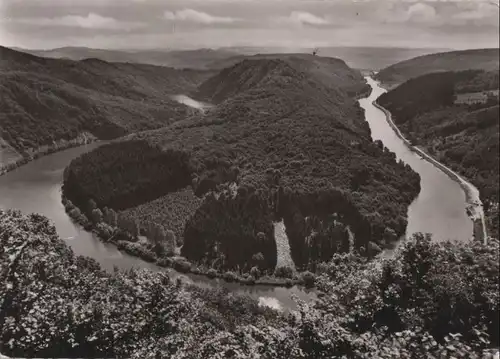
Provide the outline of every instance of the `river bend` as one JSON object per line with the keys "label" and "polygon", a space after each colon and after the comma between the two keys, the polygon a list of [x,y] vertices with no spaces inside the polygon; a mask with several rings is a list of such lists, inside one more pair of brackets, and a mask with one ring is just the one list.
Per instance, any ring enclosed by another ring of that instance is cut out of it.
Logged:
{"label": "river bend", "polygon": [[[110,270],[115,266],[125,270],[134,267],[149,268],[155,270],[166,270],[121,252],[112,245],[103,243],[91,233],[74,224],[67,215],[61,202],[61,187],[64,168],[76,157],[99,146],[94,143],[52,154],[38,159],[0,177],[0,209],[18,209],[26,213],[37,212],[49,218],[55,225],[58,233],[76,254],[92,257],[100,263],[103,268]],[[410,150],[404,142],[399,138],[386,120],[384,112],[374,106],[372,102],[385,91],[373,80],[367,79],[373,90],[369,97],[358,101],[365,111],[366,119],[370,126],[374,140],[378,139],[399,158],[412,167],[421,177],[421,192],[408,209],[408,226],[407,235],[416,232],[430,232],[435,240],[453,239],[462,241],[471,239],[472,233],[472,222],[467,216],[465,210],[467,204],[464,192],[458,183],[449,178],[446,174]],[[292,309],[296,307],[292,294],[303,300],[310,300],[316,297],[314,293],[296,287],[290,288],[277,288],[265,286],[248,286],[195,275],[184,275],[171,271],[171,275],[181,277],[200,286],[213,287],[224,287],[234,292],[250,295],[262,304],[277,308]],[[182,96],[182,102],[191,106],[194,100]],[[202,104],[194,104],[194,108],[204,108]]]}

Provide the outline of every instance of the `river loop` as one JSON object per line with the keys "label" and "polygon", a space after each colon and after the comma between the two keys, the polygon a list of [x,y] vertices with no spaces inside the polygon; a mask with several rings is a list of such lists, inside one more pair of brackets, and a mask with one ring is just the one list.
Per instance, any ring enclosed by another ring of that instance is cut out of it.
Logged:
{"label": "river loop", "polygon": [[[67,215],[61,202],[61,186],[64,168],[75,158],[99,146],[97,142],[42,157],[0,177],[0,209],[18,209],[27,213],[36,212],[48,217],[55,225],[58,233],[76,254],[94,258],[105,269],[112,270],[114,266],[124,269],[135,267],[163,270],[155,265],[121,252],[115,246],[103,243],[91,233],[74,224]],[[421,177],[421,192],[408,209],[408,235],[415,232],[430,232],[435,240],[469,240],[472,235],[473,225],[465,211],[467,204],[466,197],[460,185],[435,166],[424,160],[407,146],[397,135],[386,120],[384,112],[373,105],[373,101],[385,91],[371,78],[366,78],[372,89],[370,96],[359,101],[365,112],[366,119],[370,126],[374,140],[379,140],[400,159],[412,167]],[[205,287],[223,287],[235,293],[247,294],[259,301],[260,304],[280,309],[295,309],[296,305],[292,295],[307,301],[316,298],[315,293],[297,287],[289,288],[262,286],[249,286],[212,279],[197,275],[183,275],[170,270],[172,277],[181,277],[186,281]],[[184,96],[178,99],[190,107],[195,101]],[[195,104],[194,108],[203,109],[202,105]]]}

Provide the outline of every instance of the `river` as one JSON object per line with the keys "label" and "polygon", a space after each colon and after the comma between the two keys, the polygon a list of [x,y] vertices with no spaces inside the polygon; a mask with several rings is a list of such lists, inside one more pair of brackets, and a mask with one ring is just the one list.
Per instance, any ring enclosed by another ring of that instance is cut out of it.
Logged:
{"label": "river", "polygon": [[[55,225],[58,233],[76,254],[92,257],[108,270],[112,270],[114,266],[123,269],[135,267],[148,268],[155,270],[166,270],[119,251],[112,245],[103,244],[98,238],[73,223],[67,215],[61,202],[61,185],[64,168],[76,157],[97,147],[97,142],[42,157],[0,177],[0,209],[18,209],[24,212],[37,212],[51,219]],[[469,240],[472,235],[472,223],[465,213],[466,199],[462,188],[440,170],[411,151],[395,133],[386,120],[384,113],[371,103],[385,91],[378,86],[376,82],[367,78],[373,90],[368,98],[360,100],[360,104],[365,110],[366,118],[371,128],[373,140],[379,139],[401,159],[421,175],[421,193],[408,209],[408,234],[416,232],[430,232],[436,240],[454,239]],[[256,299],[262,304],[279,309],[296,309],[296,304],[291,295],[295,295],[300,299],[308,301],[316,297],[314,292],[304,290],[298,287],[289,288],[261,286],[247,286],[194,275],[185,275],[169,270],[172,277],[182,277],[185,281],[208,287],[224,287],[236,293],[247,294]]]}
{"label": "river", "polygon": [[375,81],[367,76],[368,83],[373,88],[370,96],[358,102],[365,111],[365,117],[371,129],[373,140],[381,140],[385,146],[421,176],[421,190],[418,196],[408,208],[408,224],[406,238],[417,232],[430,233],[434,241],[443,241],[450,240],[467,241],[471,239],[473,234],[473,224],[466,212],[467,203],[466,196],[461,186],[441,170],[411,150],[396,133],[387,121],[385,113],[380,109],[374,106],[373,102],[386,91]]}
{"label": "river", "polygon": [[[104,269],[111,270],[116,266],[121,269],[140,268],[148,268],[154,270],[167,270],[119,251],[116,247],[110,244],[105,244],[91,233],[74,224],[67,215],[61,201],[61,187],[64,168],[75,158],[99,146],[97,142],[48,155],[26,164],[0,177],[0,209],[18,209],[26,213],[36,212],[48,217],[54,224],[60,237],[71,247],[76,254],[94,258]],[[219,279],[210,279],[204,276],[190,274],[186,275],[178,273],[172,270],[168,270],[171,277],[181,277],[185,282],[194,283],[203,287],[223,287],[235,293],[246,294],[257,300],[263,305],[269,306],[277,309],[296,309],[296,304],[291,294],[307,302],[317,297],[313,291],[307,291],[298,287],[288,288],[257,285],[253,286],[247,286],[234,283],[228,283]]]}

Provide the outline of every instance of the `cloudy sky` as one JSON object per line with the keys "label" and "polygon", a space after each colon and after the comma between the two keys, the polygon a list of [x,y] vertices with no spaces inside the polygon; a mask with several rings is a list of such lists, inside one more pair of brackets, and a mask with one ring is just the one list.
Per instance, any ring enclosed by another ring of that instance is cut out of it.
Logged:
{"label": "cloudy sky", "polygon": [[297,47],[328,46],[389,46],[455,48],[498,47],[499,37],[499,10],[494,0],[428,0],[424,1],[408,0],[0,0],[0,45],[42,49],[64,46],[84,46],[100,48],[183,48],[237,46],[274,46]]}

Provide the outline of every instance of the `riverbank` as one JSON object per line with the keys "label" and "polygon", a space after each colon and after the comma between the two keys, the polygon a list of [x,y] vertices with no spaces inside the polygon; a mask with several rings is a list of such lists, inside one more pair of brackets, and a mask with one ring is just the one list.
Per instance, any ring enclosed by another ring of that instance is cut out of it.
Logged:
{"label": "riverbank", "polygon": [[417,154],[430,163],[441,170],[453,180],[460,185],[464,192],[466,197],[466,201],[468,205],[466,209],[468,217],[473,221],[473,238],[486,244],[487,240],[487,233],[484,210],[477,188],[463,178],[451,169],[441,163],[421,149],[411,143],[401,132],[392,119],[392,114],[387,109],[380,105],[374,100],[373,105],[384,113],[387,121],[396,134],[407,146],[411,151]]}
{"label": "riverbank", "polygon": [[95,136],[89,133],[85,132],[75,138],[68,141],[66,140],[60,140],[49,146],[44,146],[40,147],[33,151],[29,152],[27,156],[23,156],[16,160],[5,165],[0,163],[0,176],[1,176],[22,166],[41,157],[72,148],[77,147],[99,141]]}
{"label": "riverbank", "polygon": [[[310,290],[315,287],[315,275],[309,272],[305,272],[296,274],[290,271],[278,271],[281,273],[292,274],[282,278],[270,273],[261,273],[258,268],[252,268],[249,273],[237,272],[232,271],[220,272],[215,269],[189,262],[186,258],[172,254],[159,255],[154,249],[154,244],[143,236],[131,234],[127,229],[120,228],[116,225],[112,225],[102,222],[95,223],[87,218],[84,212],[75,206],[68,200],[63,195],[62,200],[66,213],[75,223],[84,228],[85,231],[91,232],[100,240],[105,243],[114,245],[118,250],[143,260],[149,263],[153,263],[159,267],[172,269],[181,274],[192,274],[202,276],[211,279],[220,279],[230,283],[237,283],[243,285],[247,285],[281,287],[290,288],[296,286],[303,286]],[[277,270],[283,267],[277,266]]]}

